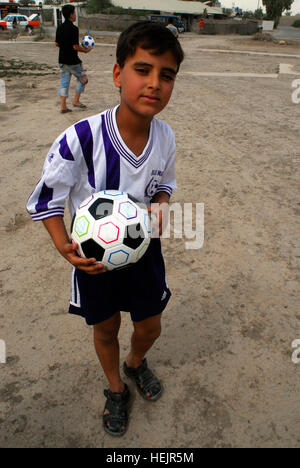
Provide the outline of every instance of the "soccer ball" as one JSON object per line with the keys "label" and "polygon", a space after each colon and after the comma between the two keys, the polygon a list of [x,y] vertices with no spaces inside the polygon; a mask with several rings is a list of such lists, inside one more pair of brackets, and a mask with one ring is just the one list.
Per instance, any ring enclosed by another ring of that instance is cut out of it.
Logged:
{"label": "soccer ball", "polygon": [[151,225],[149,215],[145,205],[140,203],[131,196],[124,192],[115,190],[105,190],[94,194],[81,203],[76,212],[72,223],[71,232],[72,242],[78,244],[78,248],[77,253],[84,258],[96,258],[96,263],[101,263],[109,270],[122,268],[138,261],[145,253],[150,243]]}
{"label": "soccer ball", "polygon": [[87,35],[81,38],[81,43],[82,47],[87,48],[93,48],[95,46],[95,42],[93,38],[93,37]]}

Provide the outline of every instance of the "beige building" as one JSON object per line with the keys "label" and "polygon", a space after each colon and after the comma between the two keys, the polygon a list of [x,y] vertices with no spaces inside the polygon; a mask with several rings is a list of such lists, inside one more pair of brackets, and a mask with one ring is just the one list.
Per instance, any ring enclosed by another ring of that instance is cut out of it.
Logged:
{"label": "beige building", "polygon": [[218,7],[211,7],[206,4],[211,2],[206,2],[183,0],[111,0],[114,6],[119,6],[125,8],[129,8],[141,10],[147,10],[158,11],[162,13],[202,15],[206,8],[208,15],[218,15],[222,14],[222,8]]}
{"label": "beige building", "polygon": [[125,8],[130,8],[140,10],[147,10],[157,14],[168,15],[175,15],[180,16],[186,30],[191,30],[193,20],[202,16],[205,11],[209,16],[213,17],[218,15],[219,16],[223,14],[222,7],[210,7],[207,2],[184,0],[111,0],[114,6],[117,6]]}

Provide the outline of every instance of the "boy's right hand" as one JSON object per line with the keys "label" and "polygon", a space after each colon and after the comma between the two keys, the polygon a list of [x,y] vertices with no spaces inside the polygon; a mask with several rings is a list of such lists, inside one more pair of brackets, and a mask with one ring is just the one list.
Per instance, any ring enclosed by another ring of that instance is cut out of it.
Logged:
{"label": "boy's right hand", "polygon": [[102,263],[96,263],[96,258],[90,258],[88,259],[77,256],[76,250],[78,249],[78,245],[75,243],[67,243],[62,246],[61,253],[72,265],[81,270],[89,274],[94,275],[105,273],[107,270]]}
{"label": "boy's right hand", "polygon": [[98,263],[96,265],[96,258],[91,258],[87,259],[78,256],[76,252],[79,246],[75,243],[71,243],[65,226],[63,217],[59,216],[53,216],[55,217],[50,217],[43,220],[43,223],[48,231],[57,249],[64,258],[69,261],[72,265],[81,270],[89,274],[94,275],[106,272],[107,270],[102,264]]}

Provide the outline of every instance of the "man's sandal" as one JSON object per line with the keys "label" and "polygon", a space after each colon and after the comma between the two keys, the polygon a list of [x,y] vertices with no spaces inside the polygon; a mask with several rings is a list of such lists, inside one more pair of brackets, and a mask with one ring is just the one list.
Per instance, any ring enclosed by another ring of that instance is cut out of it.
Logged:
{"label": "man's sandal", "polygon": [[130,399],[130,393],[127,385],[125,383],[125,390],[121,393],[114,393],[109,390],[104,390],[104,394],[107,399],[104,409],[103,414],[103,426],[105,431],[109,434],[113,436],[123,436],[127,430],[129,421],[128,414],[129,405]]}
{"label": "man's sandal", "polygon": [[136,383],[137,389],[143,398],[149,401],[155,401],[161,397],[163,390],[163,385],[147,366],[147,362],[146,358],[144,358],[141,365],[137,368],[132,368],[127,366],[126,362],[123,363],[123,369],[126,376],[132,379]]}
{"label": "man's sandal", "polygon": [[73,104],[73,107],[83,109],[87,109],[87,106],[81,103],[79,104]]}

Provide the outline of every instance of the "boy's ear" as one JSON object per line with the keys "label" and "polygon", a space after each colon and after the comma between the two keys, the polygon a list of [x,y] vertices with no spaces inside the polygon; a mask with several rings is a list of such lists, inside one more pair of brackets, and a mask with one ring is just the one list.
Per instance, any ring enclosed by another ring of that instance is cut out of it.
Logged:
{"label": "boy's ear", "polygon": [[121,68],[119,64],[117,62],[114,66],[113,71],[113,80],[116,87],[119,88],[121,87]]}

